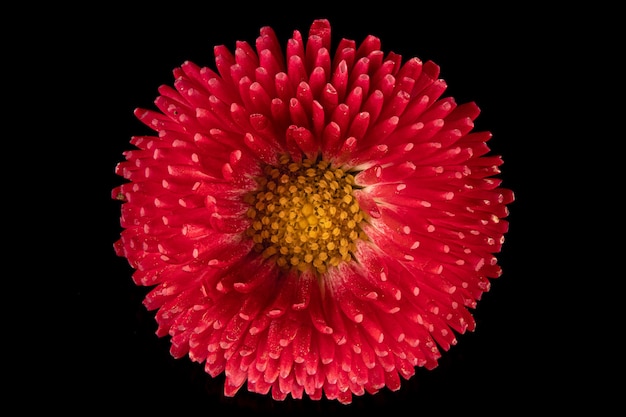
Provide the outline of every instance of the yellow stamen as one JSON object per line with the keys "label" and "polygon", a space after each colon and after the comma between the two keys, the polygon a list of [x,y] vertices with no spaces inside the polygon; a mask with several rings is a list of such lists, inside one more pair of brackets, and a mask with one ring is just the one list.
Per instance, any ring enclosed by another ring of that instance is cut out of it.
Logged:
{"label": "yellow stamen", "polygon": [[258,189],[245,197],[244,201],[250,205],[246,214],[252,221],[247,233],[255,243],[255,249],[266,259],[274,259],[278,266],[285,268],[294,268],[301,272],[311,269],[321,274],[327,271],[330,266],[336,266],[343,261],[349,262],[356,248],[356,241],[368,239],[358,225],[366,218],[352,194],[354,187],[354,176],[341,169],[334,168],[325,160],[314,161],[306,159],[299,163],[293,162],[288,156],[282,155],[278,166],[265,166],[263,176],[257,178]]}

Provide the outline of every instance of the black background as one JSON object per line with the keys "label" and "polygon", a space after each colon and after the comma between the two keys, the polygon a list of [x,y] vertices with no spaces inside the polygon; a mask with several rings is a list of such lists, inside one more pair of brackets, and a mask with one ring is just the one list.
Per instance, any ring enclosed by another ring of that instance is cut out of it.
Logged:
{"label": "black background", "polygon": [[[407,412],[411,415],[467,413],[476,414],[553,411],[575,408],[589,400],[588,392],[578,395],[579,387],[592,381],[581,376],[589,366],[588,353],[578,355],[578,340],[571,332],[570,322],[578,320],[561,305],[580,306],[581,299],[563,300],[573,268],[563,269],[563,260],[576,258],[576,253],[559,254],[571,235],[568,221],[559,215],[573,180],[556,158],[574,138],[564,127],[572,115],[563,115],[568,88],[574,76],[562,62],[575,62],[581,47],[578,17],[566,21],[561,14],[517,4],[489,6],[411,3],[411,6],[357,3],[341,13],[336,8],[295,4],[288,6],[226,4],[199,7],[185,2],[159,6],[147,1],[124,7],[99,5],[62,11],[63,18],[48,20],[48,30],[39,33],[35,43],[44,64],[32,71],[48,81],[47,104],[70,103],[53,110],[58,124],[71,121],[73,128],[56,132],[73,146],[62,158],[60,194],[66,203],[57,205],[65,215],[56,226],[72,243],[51,242],[65,257],[60,274],[65,298],[58,302],[67,316],[46,318],[53,329],[44,346],[53,345],[58,352],[43,375],[41,366],[23,380],[29,392],[57,392],[50,401],[64,411],[74,410],[86,416],[102,411],[135,412],[150,415],[193,413],[197,415],[250,412],[262,415],[360,415],[364,413]],[[203,372],[203,365],[169,356],[169,339],[156,337],[154,315],[141,305],[147,289],[134,286],[129,265],[113,253],[113,242],[119,237],[119,202],[110,199],[111,189],[124,181],[113,172],[132,135],[152,133],[132,115],[136,107],[152,108],[160,84],[173,84],[172,70],[187,60],[213,68],[213,45],[223,44],[233,51],[237,40],[254,42],[262,25],[272,26],[284,45],[296,28],[306,37],[311,22],[317,18],[329,18],[334,45],[343,37],[360,42],[370,33],[382,39],[382,50],[437,63],[448,86],[445,96],[453,96],[459,103],[475,101],[482,111],[474,130],[490,130],[494,135],[488,146],[505,160],[500,177],[517,195],[510,207],[510,230],[499,259],[504,271],[474,311],[477,329],[459,337],[459,344],[443,354],[439,367],[431,371],[421,369],[397,391],[354,397],[350,406],[331,401],[292,400],[273,401],[271,397],[249,393],[243,387],[233,399],[222,395],[223,376],[212,378]],[[71,217],[72,233],[66,231],[65,217]],[[42,346],[33,347],[41,355]]]}

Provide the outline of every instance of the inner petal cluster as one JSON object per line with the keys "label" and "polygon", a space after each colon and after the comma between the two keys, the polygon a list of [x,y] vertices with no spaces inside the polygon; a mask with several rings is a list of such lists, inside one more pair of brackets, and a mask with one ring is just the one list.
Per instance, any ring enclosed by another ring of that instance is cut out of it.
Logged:
{"label": "inner petal cluster", "polygon": [[356,248],[355,242],[359,239],[367,239],[360,226],[364,219],[364,215],[352,193],[355,188],[354,176],[339,168],[334,168],[326,161],[305,159],[300,162],[294,162],[288,155],[280,157],[280,162],[277,166],[267,165],[263,169],[264,175],[258,178],[258,189],[246,196],[246,201],[250,206],[246,214],[253,221],[246,233],[254,240],[256,252],[261,252],[264,258],[274,258],[279,267],[288,268],[294,267],[303,272],[311,267],[320,274],[326,272],[329,266],[336,266],[343,261],[350,261]]}

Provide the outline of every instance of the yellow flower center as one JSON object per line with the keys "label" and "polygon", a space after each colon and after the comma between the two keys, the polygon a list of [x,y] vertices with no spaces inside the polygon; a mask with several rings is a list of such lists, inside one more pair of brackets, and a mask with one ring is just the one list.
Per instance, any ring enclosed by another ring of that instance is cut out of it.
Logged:
{"label": "yellow flower center", "polygon": [[251,205],[246,214],[253,221],[246,233],[255,241],[255,250],[261,253],[264,258],[274,258],[277,264],[284,268],[294,267],[301,271],[313,268],[320,273],[326,272],[329,266],[336,266],[343,261],[351,261],[357,239],[367,240],[359,225],[365,217],[352,193],[354,186],[354,176],[337,168],[332,168],[327,161],[314,161],[306,159],[299,163],[294,162],[287,156],[282,156],[278,166],[267,165],[264,169],[264,176],[257,179],[259,186],[256,191],[246,196],[246,202]]}

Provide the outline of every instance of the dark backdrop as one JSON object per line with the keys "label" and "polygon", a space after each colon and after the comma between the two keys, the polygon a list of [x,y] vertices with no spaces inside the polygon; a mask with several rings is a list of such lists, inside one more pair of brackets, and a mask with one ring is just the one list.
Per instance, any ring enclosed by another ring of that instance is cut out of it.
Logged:
{"label": "dark backdrop", "polygon": [[[557,64],[569,40],[554,34],[554,17],[519,4],[485,7],[439,3],[428,6],[357,3],[341,13],[333,7],[294,5],[280,7],[258,4],[254,9],[238,4],[200,7],[175,3],[163,6],[145,2],[141,7],[115,8],[103,5],[79,11],[70,31],[58,24],[59,39],[53,43],[68,52],[59,82],[72,87],[73,112],[79,112],[83,125],[75,138],[72,162],[67,164],[69,182],[89,184],[76,186],[72,196],[83,196],[70,205],[77,213],[74,257],[78,260],[69,279],[70,319],[64,323],[60,372],[68,376],[57,399],[63,409],[76,408],[85,416],[102,409],[158,415],[174,412],[213,416],[216,412],[347,416],[365,413],[407,412],[411,415],[460,412],[477,414],[556,410],[583,398],[556,390],[575,373],[563,365],[563,319],[551,308],[559,274],[552,260],[555,232],[563,227],[545,211],[558,204],[563,173],[550,167],[550,151],[567,139],[555,134],[554,113],[546,101],[561,86],[547,80],[558,75]],[[160,84],[173,84],[172,69],[187,60],[213,68],[213,46],[221,43],[233,50],[237,39],[254,42],[262,25],[272,26],[284,44],[295,28],[306,35],[313,18],[329,18],[334,43],[344,36],[360,43],[369,33],[381,38],[383,51],[436,62],[449,86],[445,95],[455,97],[458,102],[476,101],[482,112],[476,121],[476,130],[489,130],[494,134],[489,146],[505,160],[502,170],[503,185],[514,190],[517,199],[510,206],[510,230],[499,258],[504,272],[474,310],[477,330],[459,337],[459,344],[443,354],[439,367],[431,371],[421,369],[396,392],[384,390],[373,396],[354,397],[351,405],[340,405],[335,401],[287,400],[278,402],[242,389],[234,399],[222,395],[223,376],[212,378],[188,358],[174,359],[169,355],[169,338],[157,339],[153,312],[146,311],[141,302],[148,289],[134,286],[126,259],[115,257],[112,245],[119,235],[119,202],[110,199],[110,190],[124,181],[113,172],[133,134],[152,133],[132,115],[135,107],[151,107]]]}

